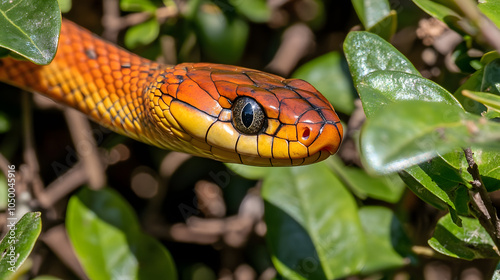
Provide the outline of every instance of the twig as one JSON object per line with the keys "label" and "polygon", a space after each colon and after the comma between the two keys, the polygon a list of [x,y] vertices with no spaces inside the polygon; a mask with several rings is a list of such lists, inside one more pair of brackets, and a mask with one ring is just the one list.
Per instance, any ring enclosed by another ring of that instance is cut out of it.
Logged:
{"label": "twig", "polygon": [[74,109],[65,108],[64,112],[72,138],[75,147],[87,173],[90,188],[95,189],[101,188],[105,185],[106,179],[104,172],[105,166],[102,164],[95,140],[92,136],[90,125],[88,119]]}
{"label": "twig", "polygon": [[472,207],[472,213],[476,216],[483,227],[485,228],[492,238],[497,247],[497,254],[500,247],[500,221],[497,215],[496,209],[493,207],[492,202],[483,183],[478,167],[474,160],[472,150],[469,148],[465,148],[464,151],[468,166],[467,171],[473,176],[473,181],[471,181],[472,189],[470,190]]}
{"label": "twig", "polygon": [[88,182],[88,176],[83,164],[79,162],[69,170],[65,173],[60,176],[53,182],[48,185],[45,189],[38,197],[38,201],[41,207],[45,209],[52,207],[56,202],[65,197],[83,184]]}
{"label": "twig", "polygon": [[455,2],[461,10],[465,16],[471,20],[479,29],[486,42],[500,52],[500,31],[493,22],[492,22],[485,16],[481,12],[478,8],[476,3],[470,0],[456,0]]}
{"label": "twig", "polygon": [[26,164],[27,169],[21,169],[21,171],[25,170],[28,172],[23,172],[21,178],[23,178],[23,183],[27,186],[31,184],[33,188],[35,195],[43,191],[43,183],[40,177],[39,172],[39,166],[35,148],[33,131],[32,114],[32,110],[31,95],[25,92],[22,96],[22,118],[23,128],[24,156],[24,160]]}

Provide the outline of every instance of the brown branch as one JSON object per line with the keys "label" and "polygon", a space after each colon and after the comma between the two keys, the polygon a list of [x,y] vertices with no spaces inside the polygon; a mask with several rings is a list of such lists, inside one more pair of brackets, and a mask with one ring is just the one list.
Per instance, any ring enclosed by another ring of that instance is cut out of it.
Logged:
{"label": "brown branch", "polygon": [[44,187],[39,172],[39,166],[37,157],[36,153],[34,137],[33,133],[32,110],[32,104],[31,95],[25,92],[23,92],[21,100],[22,100],[22,114],[23,134],[24,154],[25,168],[20,168],[21,176],[22,181],[21,186],[26,186],[31,185],[35,194],[42,192]]}
{"label": "brown branch", "polygon": [[92,135],[90,125],[88,119],[80,113],[72,109],[66,108],[64,112],[72,138],[74,144],[81,162],[82,162],[87,173],[90,188],[95,189],[103,187],[106,182],[106,177],[104,171],[105,167],[101,160],[95,140]]}
{"label": "brown branch", "polygon": [[476,3],[470,0],[455,0],[456,3],[466,17],[472,21],[479,29],[484,40],[493,47],[500,53],[500,31],[492,21],[483,14],[481,12],[478,8]]}
{"label": "brown branch", "polygon": [[490,197],[484,185],[477,165],[474,160],[472,150],[469,148],[465,148],[464,151],[468,166],[467,171],[472,175],[473,179],[471,182],[472,188],[470,191],[471,197],[472,211],[475,217],[476,216],[483,227],[485,228],[492,238],[497,247],[500,248],[500,221],[497,215],[496,209],[494,208]]}

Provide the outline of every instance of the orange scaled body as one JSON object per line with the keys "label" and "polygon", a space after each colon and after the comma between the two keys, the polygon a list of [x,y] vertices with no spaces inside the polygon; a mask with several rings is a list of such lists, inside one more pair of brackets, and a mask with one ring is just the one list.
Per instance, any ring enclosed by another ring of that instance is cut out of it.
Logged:
{"label": "orange scaled body", "polygon": [[[159,64],[137,56],[106,42],[70,21],[63,20],[58,50],[55,58],[51,64],[42,66],[9,58],[0,59],[0,80],[15,86],[38,92],[87,114],[92,120],[119,133],[143,142],[160,147],[224,161],[263,166],[276,166],[299,165],[317,162],[336,152],[342,140],[342,127],[332,106],[313,86],[301,80],[287,79],[255,70],[232,66],[203,63],[188,63],[171,66]],[[252,135],[239,132],[234,126],[232,106],[235,100],[244,96],[252,98],[261,106],[265,116],[265,123],[262,130]]]}

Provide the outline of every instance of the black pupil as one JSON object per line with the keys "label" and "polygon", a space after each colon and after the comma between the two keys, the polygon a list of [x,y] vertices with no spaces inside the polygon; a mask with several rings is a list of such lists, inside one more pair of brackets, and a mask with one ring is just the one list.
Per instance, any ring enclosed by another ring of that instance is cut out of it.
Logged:
{"label": "black pupil", "polygon": [[245,105],[242,111],[242,117],[241,115],[242,123],[243,123],[245,127],[249,128],[251,125],[253,121],[254,114],[252,105],[249,103]]}

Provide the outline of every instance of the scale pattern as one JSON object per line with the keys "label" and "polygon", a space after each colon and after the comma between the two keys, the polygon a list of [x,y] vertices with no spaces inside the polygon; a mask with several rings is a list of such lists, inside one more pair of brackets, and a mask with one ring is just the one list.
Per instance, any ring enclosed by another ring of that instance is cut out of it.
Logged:
{"label": "scale pattern", "polygon": [[[95,121],[117,132],[143,142],[163,148],[185,152],[226,162],[234,162],[255,165],[297,165],[313,163],[324,159],[337,151],[342,139],[342,126],[332,106],[316,89],[306,82],[294,79],[285,79],[275,75],[240,67],[203,63],[188,63],[171,66],[162,65],[137,56],[106,42],[70,21],[64,20],[57,54],[53,62],[45,67],[9,58],[0,59],[0,80],[16,86],[41,93],[59,102],[80,110]],[[240,96],[249,96],[261,104],[267,118],[265,129],[256,135],[247,135],[239,133],[232,124],[232,103]]]}

